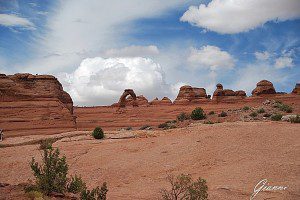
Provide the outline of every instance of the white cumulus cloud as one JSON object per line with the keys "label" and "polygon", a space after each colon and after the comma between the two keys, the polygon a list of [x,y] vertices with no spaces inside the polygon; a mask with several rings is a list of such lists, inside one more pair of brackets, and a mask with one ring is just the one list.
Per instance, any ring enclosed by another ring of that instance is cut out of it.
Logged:
{"label": "white cumulus cloud", "polygon": [[275,68],[280,69],[290,67],[290,68],[294,66],[293,61],[294,60],[290,57],[286,56],[284,56],[277,58],[275,61]]}
{"label": "white cumulus cloud", "polygon": [[262,52],[256,52],[254,53],[257,60],[263,60],[261,61],[265,60],[268,60],[270,57],[270,53],[266,51]]}
{"label": "white cumulus cloud", "polygon": [[282,21],[299,18],[300,16],[300,0],[212,0],[208,5],[200,4],[199,7],[195,6],[191,6],[183,15],[180,20],[184,22],[188,22],[193,25],[199,27],[203,28],[220,33],[225,34],[231,34],[248,31],[264,24],[269,21]]}
{"label": "white cumulus cloud", "polygon": [[157,46],[152,45],[148,46],[139,46],[134,45],[126,47],[119,49],[112,49],[105,51],[104,55],[107,57],[140,57],[151,56],[159,54],[159,48],[158,50]]}
{"label": "white cumulus cloud", "polygon": [[35,29],[35,25],[32,22],[25,18],[23,18],[13,14],[0,14],[0,25],[8,27],[21,27],[25,29],[29,29],[33,30]]}
{"label": "white cumulus cloud", "polygon": [[191,51],[188,60],[194,67],[201,68],[208,68],[213,71],[220,69],[230,69],[234,67],[235,61],[233,57],[227,52],[226,51],[222,51],[219,47],[207,45],[208,46],[204,46],[200,49],[191,48]]}
{"label": "white cumulus cloud", "polygon": [[171,93],[171,88],[165,81],[165,77],[164,72],[161,66],[153,61],[152,59],[139,57],[125,58],[108,58],[97,57],[93,58],[88,58],[83,60],[78,68],[74,72],[61,74],[58,76],[63,85],[65,90],[72,96],[75,105],[108,105],[118,101],[124,89],[129,88],[133,89],[137,95],[143,94],[151,100],[156,96],[161,97]]}

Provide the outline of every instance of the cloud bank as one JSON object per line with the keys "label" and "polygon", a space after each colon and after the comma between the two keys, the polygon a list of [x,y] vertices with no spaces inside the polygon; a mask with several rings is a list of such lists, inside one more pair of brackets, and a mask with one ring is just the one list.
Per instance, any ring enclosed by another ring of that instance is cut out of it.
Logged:
{"label": "cloud bank", "polygon": [[249,31],[250,30],[263,25],[264,24],[269,21],[282,21],[299,18],[300,16],[300,0],[212,0],[208,5],[200,4],[199,7],[195,6],[191,6],[183,15],[180,20],[184,22],[188,22],[192,25],[223,34],[231,34]]}
{"label": "cloud bank", "polygon": [[171,92],[171,88],[165,81],[165,75],[161,66],[153,61],[152,59],[139,57],[128,58],[108,58],[97,57],[93,58],[88,58],[83,60],[78,68],[73,72],[60,74],[58,77],[64,86],[64,88],[73,98],[75,105],[108,105],[113,102],[117,102],[124,89],[129,88],[134,89],[137,95],[143,94],[150,100],[157,96],[161,97]]}

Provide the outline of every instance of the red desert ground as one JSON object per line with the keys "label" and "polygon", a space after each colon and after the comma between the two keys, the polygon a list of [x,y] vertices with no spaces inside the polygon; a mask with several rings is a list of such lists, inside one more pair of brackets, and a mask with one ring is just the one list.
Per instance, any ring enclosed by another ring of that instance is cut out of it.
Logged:
{"label": "red desert ground", "polygon": [[[3,131],[4,140],[0,142],[0,199],[79,199],[81,194],[72,194],[68,191],[49,193],[48,197],[39,195],[38,190],[34,193],[24,192],[32,184],[38,184],[30,165],[33,156],[38,163],[42,164],[44,155],[41,149],[45,141],[52,141],[52,149],[60,149],[60,156],[65,155],[68,168],[68,178],[75,174],[85,181],[88,190],[107,182],[107,199],[162,199],[162,189],[170,190],[171,186],[166,177],[171,175],[190,174],[194,182],[200,177],[206,180],[208,199],[250,199],[251,195],[255,199],[300,199],[300,136],[300,123],[290,123],[299,121],[300,105],[300,83],[288,93],[277,92],[272,83],[264,79],[253,86],[252,96],[247,97],[244,91],[235,91],[223,88],[222,84],[218,84],[212,96],[207,94],[205,88],[186,86],[181,87],[177,97],[173,102],[167,97],[148,101],[142,94],[137,94],[131,89],[125,89],[118,102],[110,106],[80,107],[73,107],[73,101],[69,94],[63,90],[62,86],[54,76],[46,75],[19,74],[11,75],[0,74],[0,127]],[[102,128],[105,135],[104,139],[95,139],[91,133],[97,125]],[[198,107],[203,108],[198,110],[203,116],[198,121],[194,116],[196,112],[191,112]],[[46,147],[44,151],[51,149]]]}

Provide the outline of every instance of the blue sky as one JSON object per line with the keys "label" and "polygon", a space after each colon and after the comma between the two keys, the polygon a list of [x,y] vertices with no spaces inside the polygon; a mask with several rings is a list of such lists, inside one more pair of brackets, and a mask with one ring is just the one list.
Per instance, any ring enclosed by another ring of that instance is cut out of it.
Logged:
{"label": "blue sky", "polygon": [[[210,94],[215,88],[216,83],[221,82],[225,88],[246,90],[249,96],[257,81],[267,79],[272,81],[278,91],[290,92],[300,78],[300,39],[299,35],[300,21],[300,3],[296,0],[289,0],[285,1],[275,0],[198,1],[194,0],[185,1],[175,0],[157,1],[129,0],[120,2],[116,0],[66,1],[0,0],[0,72],[9,74],[21,72],[27,72],[35,74],[52,74],[59,78],[63,85],[65,90],[70,93],[75,103],[79,105],[102,105],[115,103],[124,88],[133,88],[139,94],[143,94],[150,100],[156,97],[168,96],[174,99],[180,86],[187,84],[199,87],[205,87]],[[238,10],[236,4],[240,5]]]}

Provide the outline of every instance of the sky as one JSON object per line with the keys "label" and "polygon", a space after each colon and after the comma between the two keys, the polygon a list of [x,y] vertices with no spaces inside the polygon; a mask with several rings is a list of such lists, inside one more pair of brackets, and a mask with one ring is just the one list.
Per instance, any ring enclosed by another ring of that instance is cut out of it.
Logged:
{"label": "sky", "polygon": [[5,0],[0,0],[0,73],[11,74],[18,73],[51,74],[57,77],[76,105],[84,106],[107,105],[117,102],[124,89],[131,88],[139,95],[143,95],[149,100],[166,96],[174,100],[181,86],[186,85],[206,88],[208,94],[212,94],[217,83],[222,83],[225,89],[244,90],[250,95],[257,82],[264,79],[271,80],[278,92],[290,92],[300,80],[300,0],[294,0],[147,0]]}

